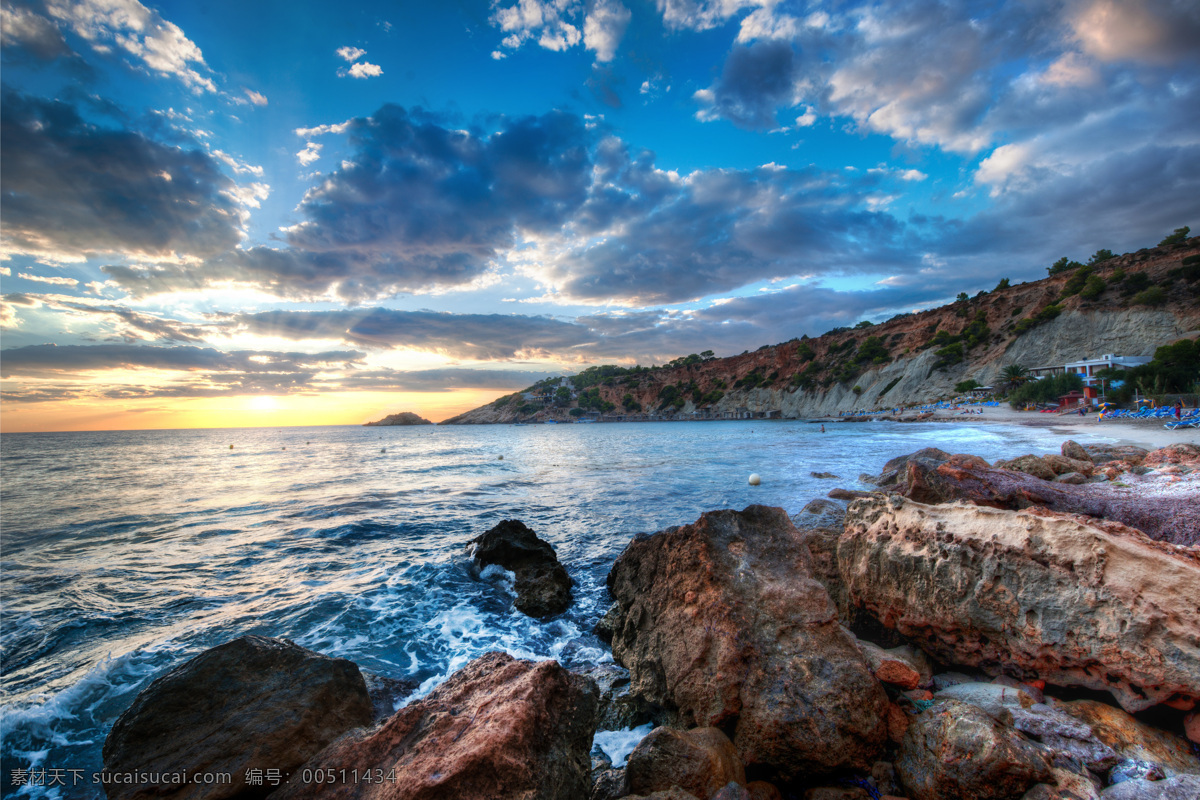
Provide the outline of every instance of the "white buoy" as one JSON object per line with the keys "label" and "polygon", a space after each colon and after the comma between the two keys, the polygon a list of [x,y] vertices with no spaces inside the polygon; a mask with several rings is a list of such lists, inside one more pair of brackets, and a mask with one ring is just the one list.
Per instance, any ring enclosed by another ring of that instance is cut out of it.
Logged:
{"label": "white buoy", "polygon": [[761,485],[761,480],[760,476],[756,473],[752,473],[749,477],[749,484],[754,486]]}

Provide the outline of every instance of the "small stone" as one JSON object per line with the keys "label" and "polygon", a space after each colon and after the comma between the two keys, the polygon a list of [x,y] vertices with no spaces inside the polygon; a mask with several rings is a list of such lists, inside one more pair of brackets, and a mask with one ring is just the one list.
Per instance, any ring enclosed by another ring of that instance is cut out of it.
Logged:
{"label": "small stone", "polygon": [[1108,780],[1110,784],[1116,784],[1131,780],[1162,781],[1166,776],[1161,766],[1152,762],[1139,759],[1123,759],[1109,771]]}

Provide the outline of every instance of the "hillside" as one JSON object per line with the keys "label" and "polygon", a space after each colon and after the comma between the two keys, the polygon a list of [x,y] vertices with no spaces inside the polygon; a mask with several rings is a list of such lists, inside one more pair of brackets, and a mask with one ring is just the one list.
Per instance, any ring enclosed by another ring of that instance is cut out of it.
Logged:
{"label": "hillside", "polygon": [[423,418],[412,412],[397,412],[377,421],[364,423],[364,426],[401,426],[424,425],[433,425],[431,421]]}
{"label": "hillside", "polygon": [[669,418],[748,414],[803,418],[837,415],[843,412],[926,402],[954,393],[954,384],[972,378],[984,386],[996,382],[1003,368],[1012,363],[1034,368],[1112,353],[1120,355],[1152,355],[1156,347],[1200,330],[1200,236],[1176,244],[1144,249],[1085,266],[1071,262],[1060,273],[1037,281],[1000,288],[927,311],[900,315],[876,326],[867,322],[725,358],[689,356],[656,368],[593,367],[566,380],[568,392],[557,403],[528,398],[527,394],[553,394],[563,382],[555,378],[445,421],[450,424],[504,423],[522,420],[569,419],[572,406],[607,418],[651,414]]}

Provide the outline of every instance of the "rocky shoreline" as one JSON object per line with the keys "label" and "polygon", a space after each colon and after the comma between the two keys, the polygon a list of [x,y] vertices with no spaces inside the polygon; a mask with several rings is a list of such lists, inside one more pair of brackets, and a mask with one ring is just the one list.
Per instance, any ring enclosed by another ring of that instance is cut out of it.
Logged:
{"label": "rocky shoreline", "polygon": [[[208,651],[152,682],[119,718],[103,746],[105,772],[134,780],[104,783],[108,798],[355,798],[579,800],[885,800],[1106,800],[1200,798],[1200,446],[1174,445],[1156,451],[1064,443],[1061,453],[990,464],[975,456],[928,449],[887,462],[881,474],[861,477],[873,491],[837,489],[793,516],[766,506],[707,512],[693,523],[634,538],[610,569],[607,585],[613,604],[597,627],[616,660],[576,674],[551,661],[535,663],[492,652],[470,662],[429,693],[393,710],[416,686],[363,673],[352,662],[322,656],[283,640],[247,636]],[[517,608],[536,619],[551,618],[572,602],[571,583],[551,546],[511,519],[469,543],[475,571],[507,574],[515,589]],[[594,745],[596,732],[633,728],[649,731],[621,764]],[[228,773],[227,783],[170,780],[180,773]]]}

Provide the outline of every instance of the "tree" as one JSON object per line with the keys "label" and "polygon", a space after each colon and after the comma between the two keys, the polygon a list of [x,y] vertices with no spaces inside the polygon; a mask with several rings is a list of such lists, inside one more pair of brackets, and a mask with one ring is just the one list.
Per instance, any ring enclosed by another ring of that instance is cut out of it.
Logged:
{"label": "tree", "polygon": [[1082,265],[1078,262],[1070,260],[1066,257],[1062,257],[1047,269],[1049,276],[1057,275],[1064,272],[1077,270]]}
{"label": "tree", "polygon": [[1029,369],[1022,365],[1014,363],[1003,368],[1001,372],[1001,376],[1005,384],[1013,388],[1020,386],[1030,380]]}
{"label": "tree", "polygon": [[1087,279],[1083,288],[1079,293],[1082,298],[1086,300],[1095,300],[1103,293],[1106,287],[1105,281],[1097,275],[1090,275]]}
{"label": "tree", "polygon": [[993,291],[998,291],[1010,288],[1010,282],[1009,278],[1002,278]]}
{"label": "tree", "polygon": [[975,379],[969,379],[955,384],[955,391],[960,394],[968,392],[979,387],[980,385]]}
{"label": "tree", "polygon": [[1187,225],[1174,230],[1174,232],[1163,239],[1158,246],[1166,246],[1181,243],[1187,238],[1191,230]]}
{"label": "tree", "polygon": [[956,298],[956,302],[966,302],[970,299],[966,292],[960,292]]}
{"label": "tree", "polygon": [[1094,266],[1098,264],[1111,259],[1115,257],[1114,253],[1110,250],[1106,249],[1098,249],[1087,262],[1089,266]]}
{"label": "tree", "polygon": [[701,358],[705,361],[710,361],[716,358],[714,351],[710,350],[705,350],[699,354]]}

